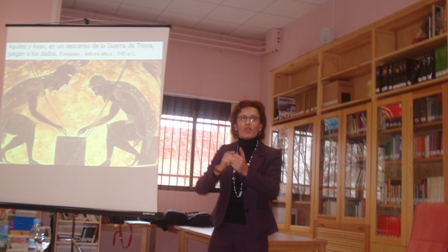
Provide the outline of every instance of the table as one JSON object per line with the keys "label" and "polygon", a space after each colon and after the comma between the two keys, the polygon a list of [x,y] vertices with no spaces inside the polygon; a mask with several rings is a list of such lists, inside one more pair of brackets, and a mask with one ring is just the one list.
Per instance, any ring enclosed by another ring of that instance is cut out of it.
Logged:
{"label": "table", "polygon": [[[279,232],[273,234],[268,237],[269,247],[269,251],[313,251],[326,252],[326,247],[327,241],[325,240],[317,239],[301,236]],[[179,252],[188,252],[188,239],[191,239],[206,243],[209,243],[210,238],[213,231],[213,227],[209,228],[194,227],[186,226],[169,226],[168,230],[179,235]]]}
{"label": "table", "polygon": [[[156,230],[157,226],[156,224],[144,223],[140,223],[136,224],[132,224],[132,231],[134,232],[136,231],[141,233],[140,250],[140,252],[155,252],[156,236]],[[101,226],[101,230],[104,231],[118,231],[119,225],[120,224],[102,224]],[[122,228],[123,232],[130,232],[129,225],[125,224],[122,224]]]}

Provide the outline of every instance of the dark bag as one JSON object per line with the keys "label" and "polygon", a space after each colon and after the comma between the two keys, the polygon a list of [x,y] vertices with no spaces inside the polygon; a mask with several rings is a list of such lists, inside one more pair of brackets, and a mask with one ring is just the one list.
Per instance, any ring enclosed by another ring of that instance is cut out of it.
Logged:
{"label": "dark bag", "polygon": [[123,224],[124,222],[124,218],[123,220],[122,216],[113,216],[103,215],[102,218],[102,223],[105,224]]}
{"label": "dark bag", "polygon": [[153,223],[155,223],[165,231],[168,230],[168,225],[182,225],[186,226],[205,227],[212,227],[213,225],[211,221],[211,215],[207,213],[197,212],[180,212],[176,210],[171,209],[167,210],[163,213],[163,218],[160,219]]}
{"label": "dark bag", "polygon": [[186,226],[205,227],[212,227],[213,225],[211,221],[211,215],[207,213],[197,212],[189,212],[191,213],[187,213],[188,219]]}
{"label": "dark bag", "polygon": [[186,213],[180,212],[176,210],[170,209],[171,210],[167,210],[164,212],[163,219],[168,223],[166,224],[175,225],[186,225],[188,220],[188,217]]}

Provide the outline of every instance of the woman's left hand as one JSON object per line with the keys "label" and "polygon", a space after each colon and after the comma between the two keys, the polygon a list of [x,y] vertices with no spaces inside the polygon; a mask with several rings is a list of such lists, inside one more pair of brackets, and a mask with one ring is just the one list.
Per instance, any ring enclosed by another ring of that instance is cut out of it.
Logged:
{"label": "woman's left hand", "polygon": [[238,151],[239,151],[239,153],[235,153],[231,162],[231,165],[235,170],[237,172],[241,175],[243,176],[247,176],[248,169],[248,165],[246,164],[246,160],[244,152],[242,148],[240,147]]}

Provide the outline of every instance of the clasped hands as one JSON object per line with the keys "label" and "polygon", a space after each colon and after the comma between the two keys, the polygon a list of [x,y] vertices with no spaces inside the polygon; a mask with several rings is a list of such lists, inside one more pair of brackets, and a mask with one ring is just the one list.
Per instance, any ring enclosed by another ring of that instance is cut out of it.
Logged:
{"label": "clasped hands", "polygon": [[233,167],[234,170],[241,175],[246,176],[247,176],[248,168],[245,157],[244,152],[241,147],[240,147],[237,154],[235,151],[229,151],[225,152],[219,164],[215,166],[214,170],[216,175],[218,175],[221,173],[229,166]]}

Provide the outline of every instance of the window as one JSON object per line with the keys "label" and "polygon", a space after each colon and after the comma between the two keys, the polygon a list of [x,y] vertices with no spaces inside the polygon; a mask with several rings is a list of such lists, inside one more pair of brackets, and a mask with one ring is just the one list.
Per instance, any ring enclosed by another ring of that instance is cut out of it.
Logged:
{"label": "window", "polygon": [[163,186],[190,189],[194,187],[198,179],[206,170],[216,152],[221,145],[230,143],[231,139],[229,116],[231,111],[231,103],[218,102],[176,97],[165,95],[163,101],[162,113],[160,127],[159,163],[158,172],[158,183],[159,187]]}

